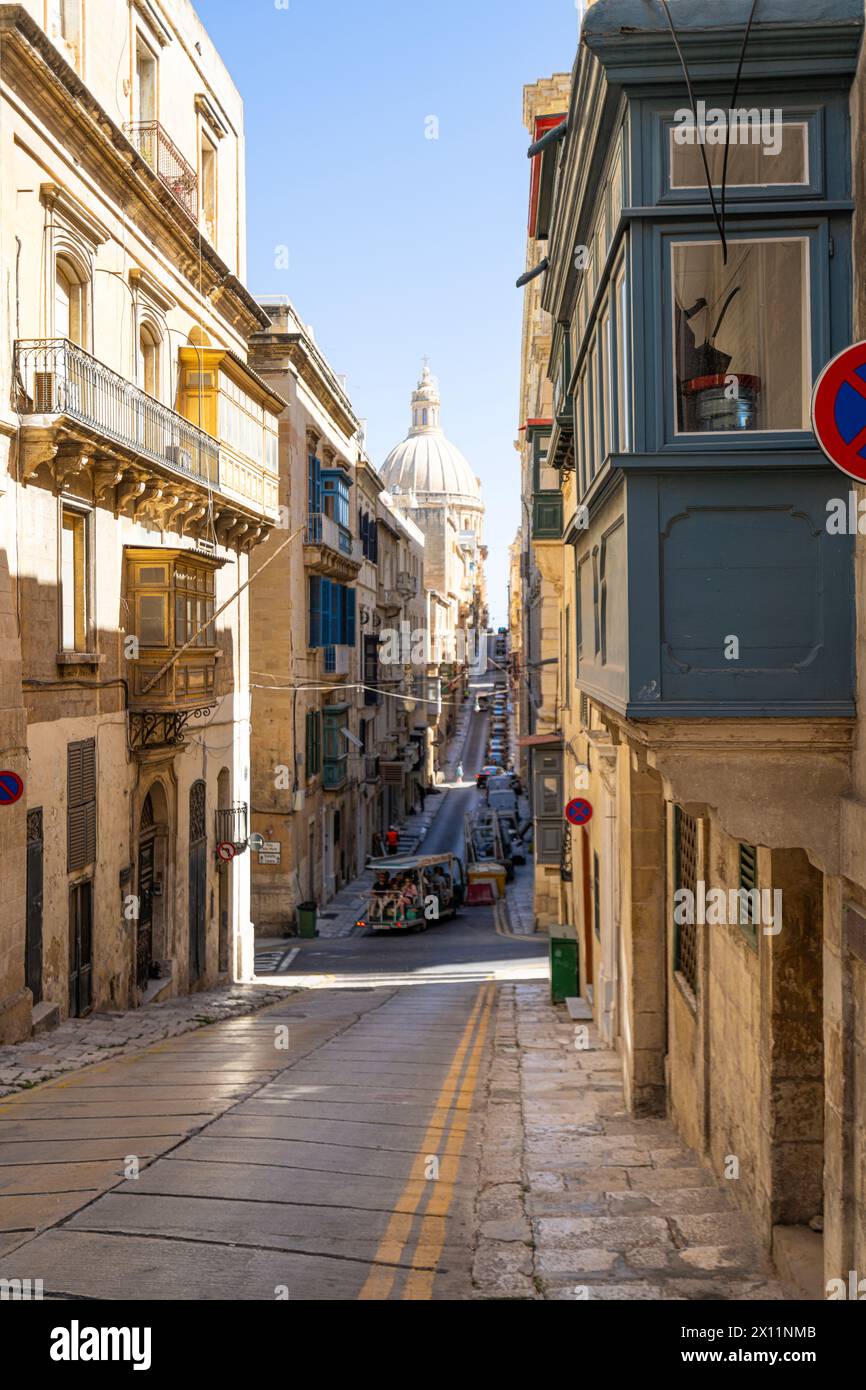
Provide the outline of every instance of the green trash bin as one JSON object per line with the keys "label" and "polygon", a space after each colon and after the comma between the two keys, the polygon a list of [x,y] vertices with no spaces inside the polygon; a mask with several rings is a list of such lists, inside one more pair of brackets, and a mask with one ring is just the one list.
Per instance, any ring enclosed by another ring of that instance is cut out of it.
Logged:
{"label": "green trash bin", "polygon": [[298,914],[299,936],[304,937],[317,937],[317,902],[302,902],[298,908]]}
{"label": "green trash bin", "polygon": [[579,996],[579,962],[577,930],[568,924],[549,927],[549,955],[551,990],[551,1000],[555,1003],[562,1003],[565,999]]}

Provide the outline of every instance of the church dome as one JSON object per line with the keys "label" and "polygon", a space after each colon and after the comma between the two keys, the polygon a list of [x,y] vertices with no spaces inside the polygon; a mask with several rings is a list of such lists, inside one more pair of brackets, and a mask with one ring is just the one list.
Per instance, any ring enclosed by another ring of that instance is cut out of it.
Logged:
{"label": "church dome", "polygon": [[481,506],[481,489],[470,465],[458,448],[445,437],[439,422],[440,400],[438,389],[426,365],[411,399],[411,426],[407,437],[390,452],[380,471],[386,488],[394,494],[416,494],[421,502],[430,494],[454,496]]}

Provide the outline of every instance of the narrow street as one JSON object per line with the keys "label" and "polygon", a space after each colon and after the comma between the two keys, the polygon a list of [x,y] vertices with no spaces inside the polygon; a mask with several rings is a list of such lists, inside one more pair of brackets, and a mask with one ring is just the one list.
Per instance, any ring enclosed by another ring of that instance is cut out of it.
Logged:
{"label": "narrow street", "polygon": [[[304,1299],[466,1298],[472,1295],[473,1220],[497,981],[539,976],[546,964],[545,940],[512,940],[496,933],[492,908],[481,908],[419,935],[303,941],[285,981],[288,988],[306,978],[311,985],[253,1017],[217,1024],[6,1099],[0,1114],[0,1277],[42,1278],[48,1295],[67,1298]],[[464,811],[478,794],[470,784],[451,792],[431,832],[428,848],[462,850]],[[477,718],[466,742],[466,772],[483,753],[484,720]]]}
{"label": "narrow street", "polygon": [[[396,936],[359,929],[344,938],[298,940],[261,987],[286,989],[285,998],[250,1017],[229,1019],[6,1098],[0,1105],[0,1278],[42,1279],[47,1297],[67,1299],[411,1300],[493,1298],[781,1298],[782,1292],[766,1273],[748,1222],[666,1121],[635,1120],[623,1109],[620,1062],[594,1035],[589,1050],[577,1053],[567,1012],[548,1003],[546,937],[504,934],[500,912],[478,907],[422,933]],[[450,788],[425,841],[425,850],[463,852],[463,815],[477,799],[472,772],[483,759],[486,718],[475,715],[463,750],[467,784]]]}

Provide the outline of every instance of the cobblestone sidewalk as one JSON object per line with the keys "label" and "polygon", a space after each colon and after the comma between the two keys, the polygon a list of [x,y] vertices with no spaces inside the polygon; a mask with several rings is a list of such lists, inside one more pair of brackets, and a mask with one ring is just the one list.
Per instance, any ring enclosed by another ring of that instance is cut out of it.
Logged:
{"label": "cobblestone sidewalk", "polygon": [[[758,1250],[751,1223],[700,1159],[685,1147],[667,1120],[630,1117],[624,1109],[620,1061],[590,1026],[589,1051],[575,1049],[575,1026],[564,1008],[550,1005],[547,984],[515,984],[500,988],[486,1124],[481,1154],[477,1244],[472,1278],[478,1297],[565,1300],[778,1300],[787,1297]],[[515,1133],[522,1133],[522,1146],[514,1143]]]}
{"label": "cobblestone sidewalk", "polygon": [[51,1032],[26,1042],[0,1048],[0,1098],[98,1062],[137,1051],[157,1042],[223,1020],[251,1014],[285,997],[287,988],[269,988],[253,984],[224,987],[172,999],[133,1010],[114,1013],[96,1013],[83,1018],[68,1020]]}

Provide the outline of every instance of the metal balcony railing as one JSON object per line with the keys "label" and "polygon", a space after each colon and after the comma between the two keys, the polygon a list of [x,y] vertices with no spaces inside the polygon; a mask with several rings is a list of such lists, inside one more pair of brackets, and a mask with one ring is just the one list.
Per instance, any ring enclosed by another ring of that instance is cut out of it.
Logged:
{"label": "metal balcony railing", "polygon": [[246,845],[248,838],[248,803],[235,803],[230,807],[217,809],[215,813],[216,837],[216,844],[230,843],[236,846],[241,845]]}
{"label": "metal balcony railing", "polygon": [[418,593],[418,577],[407,571],[400,571],[397,575],[397,588],[399,593],[403,596],[408,598],[413,597]]}
{"label": "metal balcony railing", "polygon": [[186,419],[98,361],[95,357],[66,339],[17,341],[15,347],[16,380],[24,399],[18,405],[21,415],[64,416],[76,420],[106,439],[147,460],[197,480],[205,480],[213,487],[219,487],[219,446],[217,441]]}
{"label": "metal balcony railing", "polygon": [[158,121],[128,123],[124,126],[125,132],[142,157],[151,167],[176,201],[193,220],[198,220],[197,173],[189,164]]}
{"label": "metal balcony railing", "polygon": [[306,544],[324,545],[360,562],[362,558],[360,542],[353,537],[350,531],[325,513],[309,513],[304,539]]}
{"label": "metal balcony railing", "polygon": [[349,675],[349,656],[350,648],[346,646],[329,645],[323,648],[323,667],[325,674],[336,675]]}

